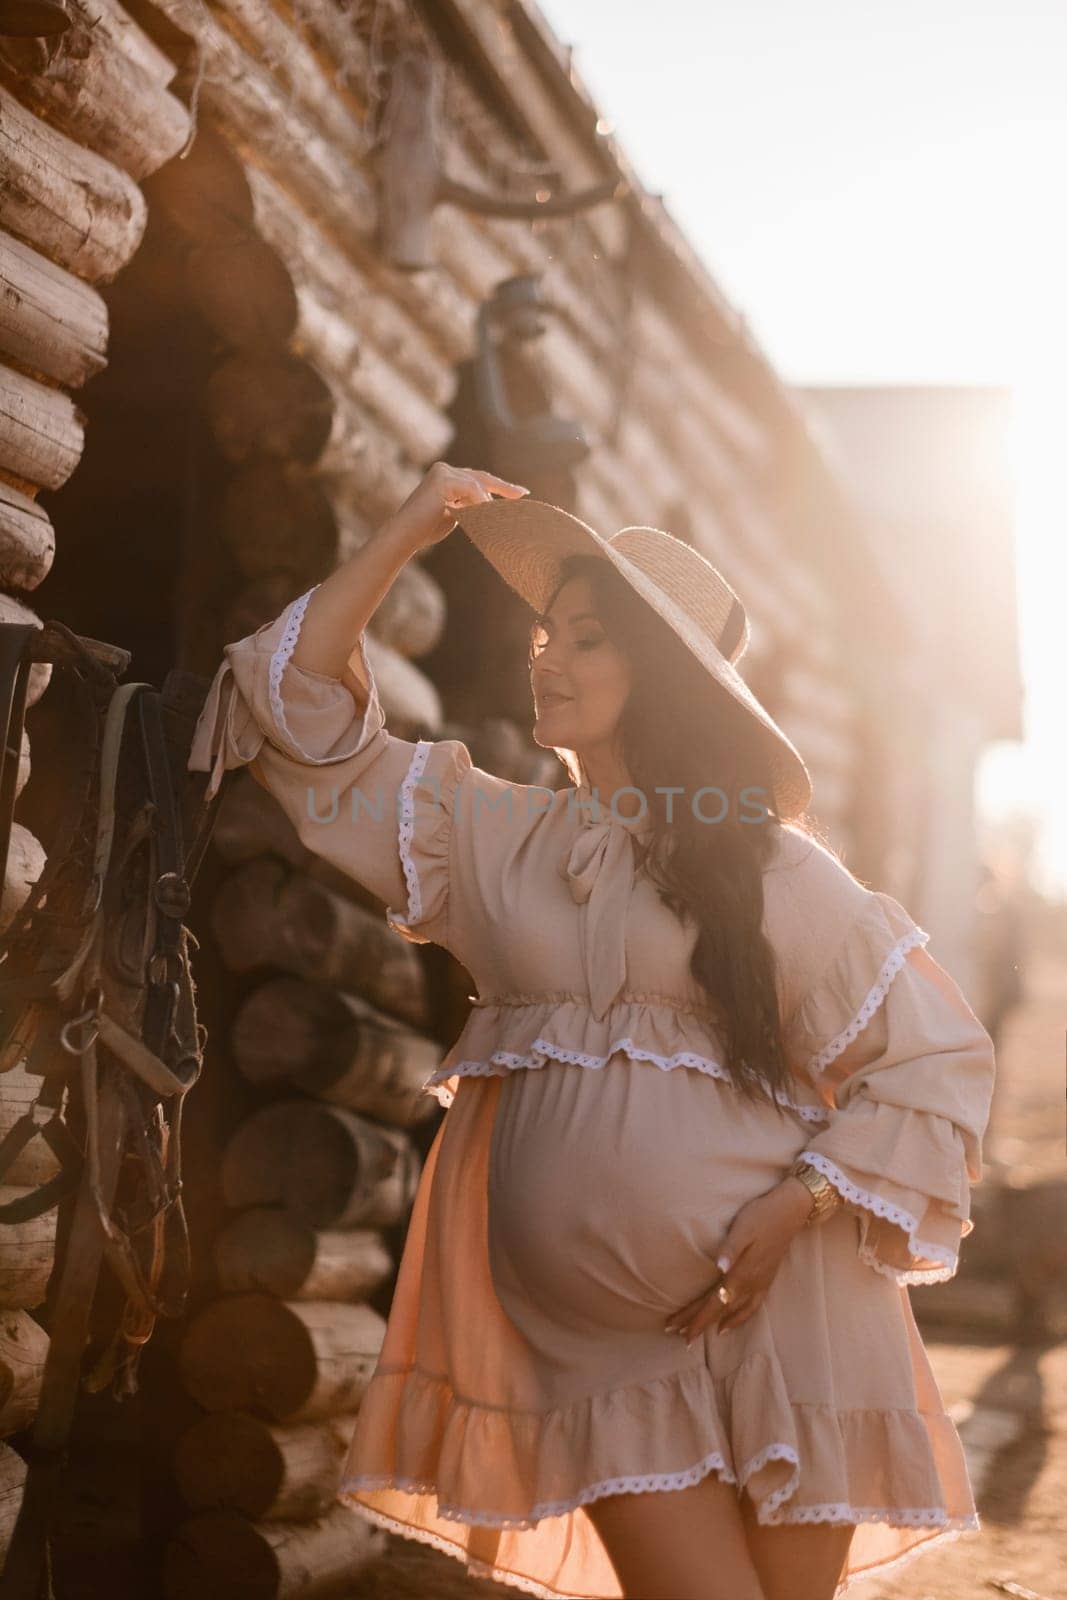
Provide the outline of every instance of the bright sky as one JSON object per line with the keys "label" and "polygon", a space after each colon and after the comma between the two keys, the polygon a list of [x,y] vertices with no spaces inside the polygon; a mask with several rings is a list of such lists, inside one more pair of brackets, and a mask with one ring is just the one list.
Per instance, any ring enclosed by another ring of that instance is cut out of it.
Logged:
{"label": "bright sky", "polygon": [[1042,831],[1035,876],[1045,890],[1067,895],[1067,632],[1062,612],[1067,583],[1067,216],[1063,203],[1067,158],[1067,7],[1061,0],[992,5],[979,0],[897,0],[891,5],[839,0],[745,0],[744,4],[697,5],[691,0],[538,0],[558,38],[574,47],[574,64],[645,186],[658,192],[785,380],[797,383],[995,383],[1016,389],[1020,616],[1026,697],[1024,744],[993,746],[982,763],[977,794],[984,815],[1035,812]]}

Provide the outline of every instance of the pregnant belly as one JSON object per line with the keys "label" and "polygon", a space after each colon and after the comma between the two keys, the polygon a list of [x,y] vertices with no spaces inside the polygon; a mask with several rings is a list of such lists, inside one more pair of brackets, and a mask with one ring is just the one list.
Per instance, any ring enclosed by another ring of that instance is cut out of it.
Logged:
{"label": "pregnant belly", "polygon": [[807,1130],[790,1116],[778,1117],[772,1107],[748,1106],[731,1086],[685,1067],[667,1071],[618,1054],[600,1070],[559,1063],[509,1073],[501,1088],[490,1147],[488,1209],[489,1252],[495,1287],[505,1309],[520,1324],[532,1305],[553,1324],[591,1332],[649,1329],[660,1325],[666,1314],[707,1289],[716,1277],[715,1259],[733,1217],[745,1201],[773,1186],[807,1138]]}

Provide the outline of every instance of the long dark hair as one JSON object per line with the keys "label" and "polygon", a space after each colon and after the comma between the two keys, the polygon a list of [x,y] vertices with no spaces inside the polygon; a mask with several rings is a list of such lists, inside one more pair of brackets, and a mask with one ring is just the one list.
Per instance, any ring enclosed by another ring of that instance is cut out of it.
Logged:
{"label": "long dark hair", "polygon": [[[783,820],[775,808],[767,745],[752,717],[709,674],[676,634],[604,558],[577,553],[564,559],[556,592],[575,576],[589,578],[604,631],[632,664],[632,686],[618,724],[619,753],[635,787],[645,798],[652,833],[638,848],[640,860],[663,901],[679,917],[689,914],[700,926],[689,969],[708,996],[717,1017],[727,1069],[736,1087],[752,1100],[793,1098],[783,1042],[777,958],[763,931],[764,870],[774,852]],[[575,786],[587,779],[577,753],[560,749],[558,754]],[[726,797],[707,792],[697,803],[705,818],[726,814],[712,826],[694,812],[692,797],[711,788]],[[789,824],[814,837],[806,816],[790,817]],[[668,821],[668,796],[656,789],[675,788],[672,819]]]}

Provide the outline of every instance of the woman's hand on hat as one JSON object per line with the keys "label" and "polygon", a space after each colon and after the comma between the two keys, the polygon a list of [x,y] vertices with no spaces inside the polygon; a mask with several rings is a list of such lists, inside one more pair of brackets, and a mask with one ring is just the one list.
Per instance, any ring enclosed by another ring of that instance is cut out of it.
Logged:
{"label": "woman's hand on hat", "polygon": [[395,530],[406,538],[416,550],[428,547],[444,539],[457,525],[456,510],[475,504],[492,501],[494,494],[509,499],[520,498],[529,492],[527,488],[503,479],[484,469],[454,467],[445,461],[436,461],[428,469],[419,483],[390,520]]}
{"label": "woman's hand on hat", "polygon": [[781,1183],[745,1204],[737,1211],[724,1240],[716,1262],[721,1274],[709,1290],[676,1311],[666,1320],[665,1333],[681,1333],[689,1345],[714,1323],[719,1334],[746,1322],[762,1303],[795,1234],[805,1226],[810,1209],[810,1198],[797,1193],[804,1185]]}

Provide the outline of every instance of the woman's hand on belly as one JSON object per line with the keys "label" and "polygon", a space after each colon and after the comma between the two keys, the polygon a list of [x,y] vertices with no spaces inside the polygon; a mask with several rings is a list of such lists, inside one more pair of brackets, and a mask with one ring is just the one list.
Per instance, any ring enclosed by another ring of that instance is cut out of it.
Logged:
{"label": "woman's hand on belly", "polygon": [[[796,1177],[785,1177],[777,1186],[743,1205],[733,1219],[717,1259],[720,1273],[708,1291],[670,1315],[665,1326],[665,1332],[681,1332],[688,1345],[715,1321],[720,1333],[741,1324],[754,1314],[765,1297],[793,1237],[805,1226],[812,1206],[812,1195]],[[727,1304],[719,1297],[719,1290],[724,1284],[730,1296]]]}

